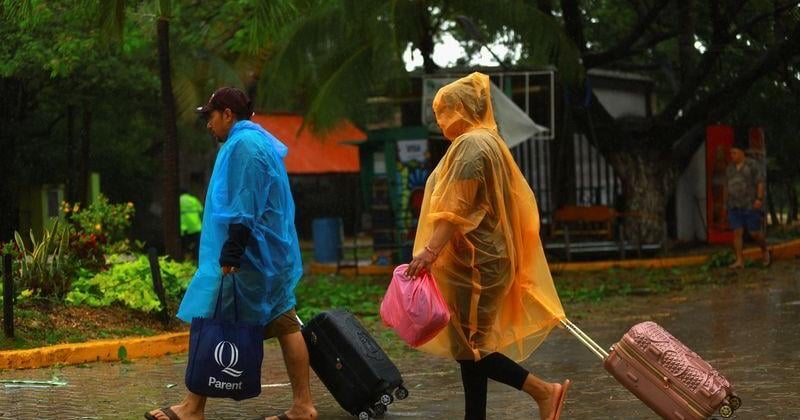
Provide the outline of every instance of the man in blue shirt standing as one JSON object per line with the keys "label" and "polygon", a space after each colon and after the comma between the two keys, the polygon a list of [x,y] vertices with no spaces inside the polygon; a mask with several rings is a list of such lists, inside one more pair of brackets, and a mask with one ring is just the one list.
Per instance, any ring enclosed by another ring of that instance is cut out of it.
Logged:
{"label": "man in blue shirt standing", "polygon": [[[296,300],[294,290],[302,274],[302,264],[294,220],[295,208],[283,159],[289,149],[260,126],[250,121],[252,114],[252,103],[244,92],[236,88],[222,87],[213,94],[206,105],[196,110],[208,120],[207,128],[222,145],[216,158],[205,201],[198,267],[180,306],[177,317],[189,323],[195,317],[212,318],[223,275],[235,273],[237,278],[239,320],[264,326],[265,338],[278,337],[293,391],[293,405],[289,410],[267,420],[316,419],[317,415],[310,393],[308,352],[295,311]],[[203,418],[206,397],[190,392],[180,404],[147,412],[145,418],[163,420]],[[221,307],[231,307],[233,291],[228,289]],[[230,288],[232,282],[226,282],[224,287]]]}
{"label": "man in blue shirt standing", "polygon": [[746,155],[745,151],[748,147],[747,130],[737,130],[734,137],[734,143],[730,150],[731,161],[726,171],[726,178],[725,199],[729,226],[734,232],[733,246],[736,260],[729,268],[736,269],[744,267],[743,252],[743,237],[745,229],[751,237],[758,244],[762,251],[762,261],[764,266],[770,266],[771,256],[766,244],[763,226],[764,200],[766,191],[765,184],[765,173],[762,165]]}

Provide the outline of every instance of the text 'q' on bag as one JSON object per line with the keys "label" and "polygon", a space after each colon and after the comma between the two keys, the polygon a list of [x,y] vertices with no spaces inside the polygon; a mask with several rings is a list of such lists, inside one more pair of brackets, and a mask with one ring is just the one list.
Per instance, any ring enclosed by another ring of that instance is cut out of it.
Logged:
{"label": "text 'q' on bag", "polygon": [[187,389],[196,394],[209,397],[242,400],[258,396],[261,391],[261,367],[263,355],[263,326],[251,324],[239,321],[237,299],[238,291],[234,275],[230,275],[232,286],[234,313],[234,321],[226,320],[220,313],[225,277],[220,281],[220,289],[212,318],[194,318],[191,323],[188,362],[185,377]]}
{"label": "text 'q' on bag", "polygon": [[433,339],[450,321],[450,311],[439,290],[431,273],[425,271],[416,279],[410,279],[405,274],[409,264],[402,264],[394,270],[393,277],[381,304],[380,313],[382,319],[386,325],[394,329],[403,340],[412,347],[418,347]]}

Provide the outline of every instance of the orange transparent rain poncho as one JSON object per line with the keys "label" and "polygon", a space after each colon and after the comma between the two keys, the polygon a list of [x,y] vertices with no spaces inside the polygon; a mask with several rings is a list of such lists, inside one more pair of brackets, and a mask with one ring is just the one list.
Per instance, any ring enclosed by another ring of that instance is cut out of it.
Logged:
{"label": "orange transparent rain poncho", "polygon": [[456,226],[455,232],[432,266],[432,272],[451,311],[451,324],[431,341],[420,348],[424,351],[461,360],[478,360],[493,352],[499,352],[517,361],[527,358],[543,341],[565,315],[550,274],[540,239],[538,209],[533,193],[498,133],[492,110],[489,77],[483,74],[474,73],[439,89],[432,105],[439,125],[452,144],[427,181],[414,248],[414,255],[421,253],[429,241],[438,221],[446,220]]}

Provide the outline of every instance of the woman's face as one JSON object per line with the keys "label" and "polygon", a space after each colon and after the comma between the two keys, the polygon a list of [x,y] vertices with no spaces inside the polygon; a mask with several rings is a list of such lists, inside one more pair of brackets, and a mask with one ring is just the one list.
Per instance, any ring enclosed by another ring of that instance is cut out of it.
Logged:
{"label": "woman's face", "polygon": [[439,101],[434,102],[434,113],[436,117],[437,123],[441,129],[445,137],[451,141],[467,131],[469,124],[464,120],[462,116],[451,107],[447,107],[437,106]]}

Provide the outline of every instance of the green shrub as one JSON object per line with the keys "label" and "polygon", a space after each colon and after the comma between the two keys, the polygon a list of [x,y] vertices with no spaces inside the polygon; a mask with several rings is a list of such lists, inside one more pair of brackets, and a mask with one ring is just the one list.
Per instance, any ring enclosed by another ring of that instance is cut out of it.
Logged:
{"label": "green shrub", "polygon": [[366,319],[374,318],[378,315],[381,301],[387,286],[383,284],[372,284],[368,278],[364,278],[353,281],[340,276],[318,276],[314,278],[304,278],[299,284],[296,290],[298,315],[302,320],[307,321],[320,312],[335,308],[344,308]]}
{"label": "green shrub", "polygon": [[135,210],[132,203],[111,204],[106,197],[101,194],[96,201],[86,208],[81,208],[79,203],[74,204],[64,203],[62,208],[67,218],[80,235],[83,242],[96,241],[105,254],[126,252],[130,249],[124,245],[128,243],[126,237],[128,228],[130,227]]}
{"label": "green shrub", "polygon": [[76,269],[76,262],[69,253],[70,228],[57,220],[49,227],[45,228],[39,240],[31,230],[29,244],[18,232],[14,233],[17,255],[14,273],[19,290],[29,290],[36,294],[48,297],[62,297],[69,291],[70,285]]}
{"label": "green shrub", "polygon": [[722,251],[711,254],[709,258],[701,267],[702,269],[706,271],[717,268],[722,268],[727,267],[735,261],[735,257],[733,253],[729,251]]}
{"label": "green shrub", "polygon": [[[144,255],[127,256],[123,255],[113,255],[108,258],[109,269],[96,274],[84,269],[79,272],[79,278],[73,282],[72,289],[66,297],[66,301],[71,305],[107,306],[118,303],[130,308],[148,312],[155,311],[161,309],[161,304],[154,290],[148,258]],[[164,288],[168,299],[173,300],[179,299],[187,288],[196,267],[190,262],[176,262],[166,257],[159,257]]]}

